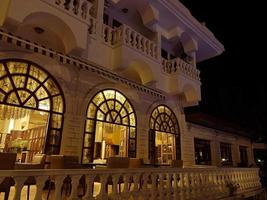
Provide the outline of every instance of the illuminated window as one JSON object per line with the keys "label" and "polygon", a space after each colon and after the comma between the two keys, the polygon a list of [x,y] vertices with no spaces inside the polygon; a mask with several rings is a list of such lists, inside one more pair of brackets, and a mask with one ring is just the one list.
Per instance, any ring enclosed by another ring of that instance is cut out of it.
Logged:
{"label": "illuminated window", "polygon": [[108,89],[100,92],[95,95],[89,104],[87,112],[87,117],[85,129],[83,148],[82,163],[86,164],[94,160],[99,159],[103,160],[111,156],[136,157],[136,117],[133,109],[129,101],[124,95],[117,91],[112,89]]}
{"label": "illuminated window", "polygon": [[227,143],[220,143],[221,159],[222,166],[223,165],[232,165],[232,159],[231,144]]}
{"label": "illuminated window", "polygon": [[166,105],[161,105],[156,108],[153,111],[150,118],[150,122],[149,143],[149,155],[151,162],[154,162],[162,164],[169,164],[173,160],[180,159],[180,145],[179,128],[177,120],[174,114]]}
{"label": "illuminated window", "polygon": [[[19,60],[2,60],[0,63],[0,123],[2,123],[0,133],[5,134],[6,140],[10,139],[18,140],[14,142],[27,143],[29,150],[38,153],[44,152],[48,154],[55,154],[59,153],[60,147],[64,108],[64,100],[63,95],[59,86],[49,73],[45,71],[35,64],[27,61]],[[5,146],[9,148],[11,144]],[[13,130],[14,135],[10,134]]]}

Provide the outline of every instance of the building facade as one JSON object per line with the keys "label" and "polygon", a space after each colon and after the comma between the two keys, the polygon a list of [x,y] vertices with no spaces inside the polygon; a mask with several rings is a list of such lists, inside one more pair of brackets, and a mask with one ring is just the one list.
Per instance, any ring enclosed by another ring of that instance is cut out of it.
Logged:
{"label": "building facade", "polygon": [[[29,162],[36,153],[72,155],[78,156],[82,164],[102,161],[109,157],[117,156],[143,159],[145,163],[156,163],[167,166],[173,160],[183,160],[183,167],[191,167],[205,164],[218,166],[222,158],[228,159],[227,143],[221,147],[226,155],[221,158],[214,142],[210,142],[211,157],[209,162],[198,160],[204,153],[196,155],[194,149],[199,149],[215,136],[204,128],[192,126],[185,121],[184,107],[197,105],[201,98],[201,88],[200,73],[196,65],[199,62],[221,54],[225,49],[208,28],[196,20],[180,2],[175,0],[106,0],[82,0],[78,1],[56,0],[1,0],[0,6],[0,115],[1,151],[27,151],[27,158]],[[252,160],[249,143],[244,139],[233,143],[234,137],[223,133],[217,141],[246,146],[249,164]],[[233,158],[234,166],[239,161]]]}

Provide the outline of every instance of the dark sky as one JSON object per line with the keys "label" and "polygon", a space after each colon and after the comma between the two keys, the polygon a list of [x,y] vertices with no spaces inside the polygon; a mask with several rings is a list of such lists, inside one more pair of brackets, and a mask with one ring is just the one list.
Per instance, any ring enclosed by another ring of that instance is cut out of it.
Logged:
{"label": "dark sky", "polygon": [[203,62],[199,63],[197,67],[201,70],[202,90],[202,100],[199,107],[193,110],[201,111],[237,123],[245,128],[252,129],[255,134],[262,133],[267,139],[267,77],[265,60],[267,58],[265,46],[266,46],[267,31],[265,31],[267,25],[266,21],[267,17],[264,13],[264,1],[215,0],[180,0],[200,22],[206,22],[206,26],[213,32],[216,37],[225,46],[225,52],[219,56]]}

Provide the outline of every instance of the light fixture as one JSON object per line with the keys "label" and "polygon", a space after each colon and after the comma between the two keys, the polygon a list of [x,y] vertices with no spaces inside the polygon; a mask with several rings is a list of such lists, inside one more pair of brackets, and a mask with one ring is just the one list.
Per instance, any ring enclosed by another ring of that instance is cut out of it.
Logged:
{"label": "light fixture", "polygon": [[44,29],[40,27],[34,27],[35,32],[38,34],[42,34],[44,31]]}

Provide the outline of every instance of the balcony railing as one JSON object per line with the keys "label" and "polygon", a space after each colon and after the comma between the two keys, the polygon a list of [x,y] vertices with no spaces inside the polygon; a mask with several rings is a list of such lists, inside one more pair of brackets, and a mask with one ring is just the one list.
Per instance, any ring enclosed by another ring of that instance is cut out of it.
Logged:
{"label": "balcony railing", "polygon": [[90,15],[90,9],[92,6],[92,4],[87,0],[40,0],[42,1],[65,12],[83,22],[89,25],[89,33],[90,35],[95,34],[96,26],[96,20],[92,17]]}
{"label": "balcony railing", "polygon": [[157,60],[158,58],[158,45],[154,42],[137,32],[130,27],[124,24],[118,28],[114,29],[106,25],[103,25],[103,38],[105,43],[109,45],[118,45],[123,44],[151,58]]}
{"label": "balcony railing", "polygon": [[163,71],[170,74],[176,72],[181,73],[192,78],[192,79],[199,80],[200,80],[200,71],[193,66],[194,65],[189,64],[181,59],[177,57],[177,58],[170,60],[169,60],[162,58],[162,61]]}
{"label": "balcony railing", "polygon": [[260,190],[261,186],[258,174],[258,169],[254,168],[201,168],[183,169],[163,167],[161,168],[151,168],[121,169],[66,169],[52,170],[48,169],[44,170],[0,170],[0,183],[7,177],[12,177],[15,182],[15,190],[14,199],[20,199],[21,192],[22,188],[29,177],[34,180],[36,186],[35,199],[41,199],[45,182],[49,179],[55,183],[55,190],[51,193],[54,199],[61,199],[62,191],[62,186],[67,183],[71,185],[71,191],[68,199],[77,199],[78,195],[84,199],[140,199],[165,199],[202,199],[209,198],[216,199],[228,196],[230,191],[229,184],[237,185],[236,195],[246,192]]}

